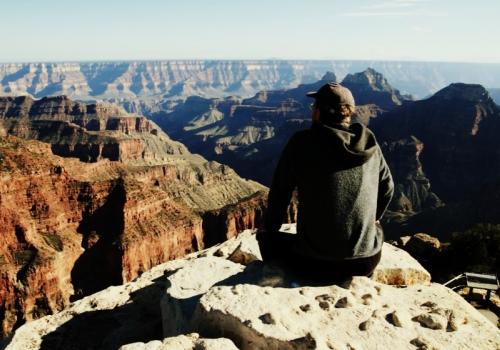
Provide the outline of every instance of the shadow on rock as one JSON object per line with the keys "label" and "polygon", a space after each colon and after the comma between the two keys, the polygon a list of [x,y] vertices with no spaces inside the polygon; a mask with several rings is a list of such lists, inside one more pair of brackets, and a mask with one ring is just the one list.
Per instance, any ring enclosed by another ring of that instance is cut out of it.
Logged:
{"label": "shadow on rock", "polygon": [[77,230],[83,235],[82,246],[85,250],[75,263],[71,273],[71,280],[76,294],[72,296],[71,301],[77,300],[85,296],[95,293],[112,285],[119,285],[123,283],[122,274],[122,260],[123,252],[121,247],[120,238],[124,229],[124,207],[126,200],[126,192],[124,182],[120,179],[110,193],[105,203],[99,208],[92,213],[86,212],[83,219]]}
{"label": "shadow on rock", "polygon": [[234,286],[240,284],[251,284],[263,287],[293,288],[309,286],[314,287],[338,285],[344,288],[348,288],[352,278],[339,280],[325,279],[313,279],[307,276],[307,273],[303,271],[296,271],[288,267],[284,263],[276,261],[275,262],[265,263],[262,261],[256,261],[247,265],[243,271],[217,283],[215,286]]}
{"label": "shadow on rock", "polygon": [[[210,288],[215,288],[225,286],[233,287],[239,285],[248,284],[265,287],[294,288],[308,286],[325,286],[336,284],[344,288],[349,288],[352,279],[340,281],[314,281],[309,279],[305,276],[301,275],[280,263],[265,263],[261,261],[254,261],[246,266],[244,270],[234,274],[213,284]],[[174,337],[178,335],[193,332],[199,332],[204,335],[199,329],[193,327],[192,321],[200,300],[207,291],[202,289],[193,295],[188,287],[188,295],[184,297],[175,296],[167,292],[161,302],[163,328],[163,333],[164,337]],[[166,288],[170,287],[168,280]]]}
{"label": "shadow on rock", "polygon": [[135,342],[145,342],[162,338],[160,299],[165,289],[165,276],[153,281],[153,284],[149,285],[130,294],[130,300],[125,304],[109,310],[88,311],[77,315],[73,318],[42,338],[41,350],[62,350],[117,349],[123,345]]}

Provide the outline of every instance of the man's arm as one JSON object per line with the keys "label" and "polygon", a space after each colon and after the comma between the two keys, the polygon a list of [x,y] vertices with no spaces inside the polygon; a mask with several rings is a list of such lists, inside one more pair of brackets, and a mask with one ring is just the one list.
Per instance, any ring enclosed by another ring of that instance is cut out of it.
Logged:
{"label": "man's arm", "polygon": [[378,195],[377,204],[376,221],[380,220],[389,205],[393,195],[394,191],[394,184],[390,170],[379,147],[380,160],[379,175],[379,180]]}
{"label": "man's arm", "polygon": [[268,198],[268,206],[265,219],[264,229],[269,232],[277,232],[280,228],[283,222],[294,188],[295,190],[296,182],[293,166],[293,159],[294,137],[292,137],[284,149],[282,153],[274,174],[273,179]]}

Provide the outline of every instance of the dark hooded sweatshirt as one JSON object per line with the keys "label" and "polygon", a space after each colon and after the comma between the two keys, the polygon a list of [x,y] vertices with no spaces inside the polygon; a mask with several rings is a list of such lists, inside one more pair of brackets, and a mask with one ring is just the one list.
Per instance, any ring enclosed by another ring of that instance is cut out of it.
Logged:
{"label": "dark hooded sweatshirt", "polygon": [[383,242],[383,232],[375,223],[381,218],[391,199],[394,189],[393,181],[388,167],[372,132],[361,124],[353,124],[348,128],[337,125],[314,124],[310,129],[298,132],[291,137],[282,154],[276,169],[269,195],[265,227],[266,231],[277,232],[281,225],[291,198],[293,190],[297,188],[299,201],[297,231],[297,242],[294,253],[311,258],[330,261],[370,257],[380,252]]}

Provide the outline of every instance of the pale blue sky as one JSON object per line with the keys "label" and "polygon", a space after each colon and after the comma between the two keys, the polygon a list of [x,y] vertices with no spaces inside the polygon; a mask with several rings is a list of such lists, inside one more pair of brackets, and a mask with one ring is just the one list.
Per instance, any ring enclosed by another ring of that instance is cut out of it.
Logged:
{"label": "pale blue sky", "polygon": [[0,62],[27,61],[63,61],[204,58],[229,59],[258,59],[273,58],[296,59],[369,59],[486,62],[500,62],[500,0],[254,0],[250,1],[234,0],[140,0],[0,0]]}

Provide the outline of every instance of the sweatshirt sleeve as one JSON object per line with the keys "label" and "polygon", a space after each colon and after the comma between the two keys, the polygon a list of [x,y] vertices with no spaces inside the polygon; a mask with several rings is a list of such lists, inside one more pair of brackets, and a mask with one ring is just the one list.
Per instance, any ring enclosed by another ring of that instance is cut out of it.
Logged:
{"label": "sweatshirt sleeve", "polygon": [[292,137],[284,149],[282,153],[277,166],[275,170],[268,198],[268,206],[265,219],[264,229],[269,232],[275,232],[279,230],[284,220],[286,213],[289,204],[294,190],[296,186],[296,181],[293,163],[294,136]]}
{"label": "sweatshirt sleeve", "polygon": [[386,210],[389,205],[391,200],[394,193],[394,184],[390,170],[379,147],[380,160],[379,177],[379,182],[377,202],[377,206],[376,219],[377,221],[381,219]]}

